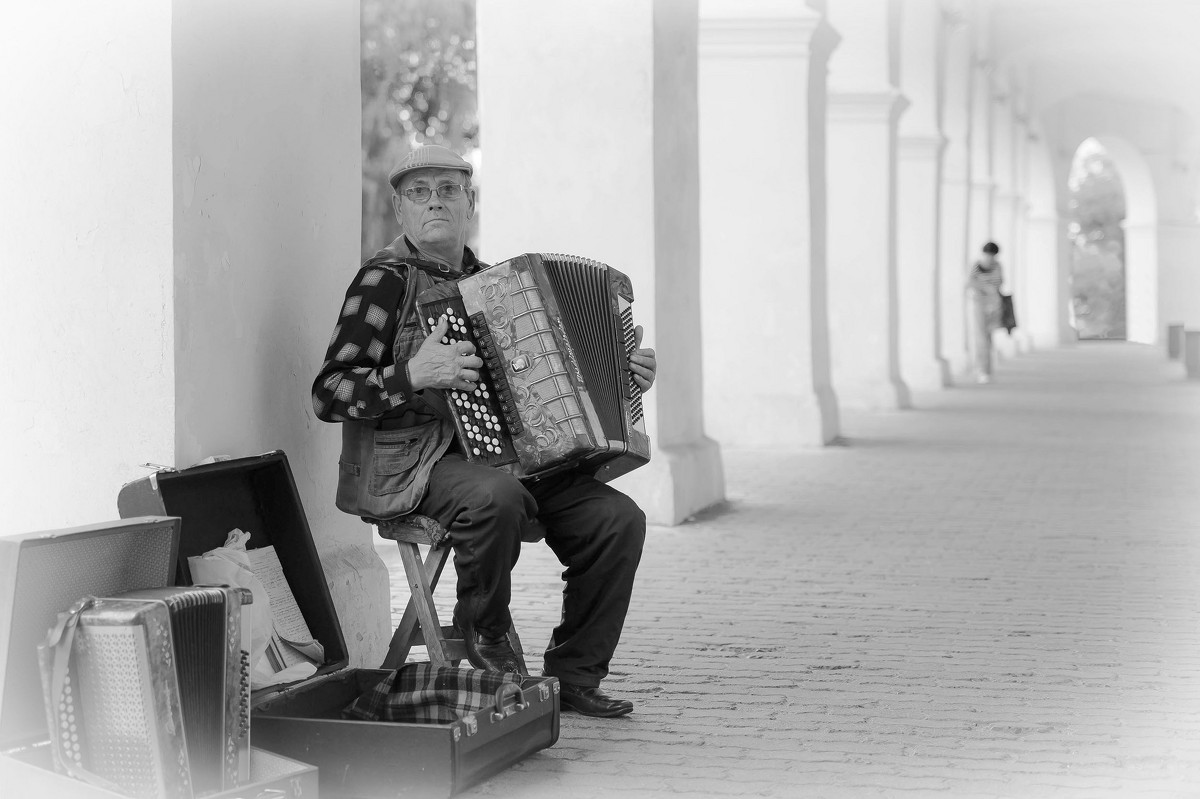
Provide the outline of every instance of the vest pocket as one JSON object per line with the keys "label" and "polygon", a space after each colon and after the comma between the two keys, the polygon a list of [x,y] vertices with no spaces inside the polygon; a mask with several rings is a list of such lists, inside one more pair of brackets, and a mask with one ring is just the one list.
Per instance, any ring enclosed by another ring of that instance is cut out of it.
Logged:
{"label": "vest pocket", "polygon": [[415,427],[388,431],[376,431],[374,437],[374,449],[369,477],[368,490],[374,497],[402,492],[412,487],[422,459],[422,451],[429,448],[436,433],[437,421]]}
{"label": "vest pocket", "polygon": [[371,495],[380,496],[399,492],[411,485],[413,473],[419,462],[419,454],[415,445],[392,452],[376,450],[369,488]]}

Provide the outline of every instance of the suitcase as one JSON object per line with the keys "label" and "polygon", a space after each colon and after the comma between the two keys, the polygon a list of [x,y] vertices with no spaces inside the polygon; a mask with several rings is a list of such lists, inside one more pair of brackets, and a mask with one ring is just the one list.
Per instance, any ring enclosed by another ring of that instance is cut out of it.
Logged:
{"label": "suitcase", "polygon": [[177,471],[165,470],[122,487],[117,503],[122,516],[168,514],[182,518],[178,574],[187,580],[186,559],[221,545],[232,527],[251,533],[248,548],[275,545],[286,578],[313,636],[324,645],[325,661],[314,676],[301,682],[256,690],[251,697],[251,730],[255,746],[318,766],[322,796],[346,799],[375,799],[409,797],[448,797],[557,742],[559,731],[559,686],[556,678],[522,678],[520,697],[508,697],[454,722],[438,724],[343,720],[341,711],[391,672],[385,670],[350,668],[342,632],[286,456],[280,450],[257,456],[221,461]]}
{"label": "suitcase", "polygon": [[[37,649],[60,614],[84,595],[112,596],[134,590],[159,588],[169,585],[178,559],[179,519],[153,516],[68,529],[0,538],[0,717],[0,784],[6,797],[49,796],[73,799],[116,799],[124,794],[73,779],[56,771],[50,742]],[[318,773],[314,766],[256,748],[250,749],[250,781],[238,787],[207,794],[203,799],[308,798],[318,796]]]}

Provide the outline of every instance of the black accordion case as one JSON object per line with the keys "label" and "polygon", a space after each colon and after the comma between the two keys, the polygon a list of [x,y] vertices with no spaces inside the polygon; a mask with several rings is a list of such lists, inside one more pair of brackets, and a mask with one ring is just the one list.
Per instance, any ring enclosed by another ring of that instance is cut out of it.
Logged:
{"label": "black accordion case", "polygon": [[344,638],[286,455],[277,451],[257,456],[225,460],[177,471],[168,469],[122,487],[118,500],[120,515],[168,514],[182,519],[177,568],[181,581],[187,581],[186,559],[222,545],[233,527],[251,533],[247,548],[275,546],[284,574],[313,637],[324,645],[325,661],[314,676],[299,682],[255,690],[251,699],[251,733],[254,746],[318,766],[321,796],[366,799],[393,797],[448,797],[557,742],[559,730],[559,700],[555,678],[522,678],[520,702],[511,697],[501,706],[484,708],[450,723],[416,723],[346,720],[341,711],[391,674],[390,670],[350,668]]}
{"label": "black accordion case", "polygon": [[438,284],[417,296],[417,314],[427,335],[444,313],[450,321],[445,342],[464,339],[473,343],[485,364],[478,389],[472,392],[453,390],[443,392],[467,459],[507,469],[521,478],[534,478],[571,468],[608,481],[650,461],[650,441],[646,431],[640,392],[627,363],[635,347],[632,283],[621,271],[599,262],[570,255],[525,253],[455,281]]}
{"label": "black accordion case", "polygon": [[[239,682],[241,641],[237,615],[242,593],[224,589],[171,588],[179,549],[180,519],[163,516],[143,516],[122,521],[0,538],[0,649],[0,781],[5,795],[95,799],[134,796],[169,796],[217,799],[252,796],[314,797],[318,790],[316,767],[249,746],[244,724],[244,687]],[[233,680],[231,687],[180,689],[170,630],[183,630],[177,615],[180,603],[192,607],[196,602],[221,603],[204,631],[233,651],[214,653],[217,668]],[[64,680],[64,700],[52,714],[44,698],[49,677],[46,645],[49,633],[69,617],[77,623]],[[196,730],[195,703],[213,705],[219,730],[207,750],[193,740],[190,750],[181,729]],[[68,776],[79,766],[93,782]],[[229,708],[214,707],[227,698]],[[210,769],[202,767],[208,751]]]}

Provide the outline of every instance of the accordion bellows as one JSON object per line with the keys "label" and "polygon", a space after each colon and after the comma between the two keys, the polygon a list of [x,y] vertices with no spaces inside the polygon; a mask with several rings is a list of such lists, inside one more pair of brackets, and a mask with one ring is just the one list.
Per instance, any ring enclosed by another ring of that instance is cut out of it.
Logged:
{"label": "accordion bellows", "polygon": [[249,643],[241,619],[242,604],[251,601],[247,590],[223,587],[180,587],[134,591],[111,598],[86,597],[60,617],[46,644],[39,648],[51,743],[59,769],[80,779],[114,788],[132,797],[191,799],[244,784],[249,778]]}
{"label": "accordion bellows", "polygon": [[539,477],[572,467],[607,481],[647,463],[651,453],[638,389],[627,362],[635,346],[632,284],[626,275],[602,263],[574,256],[554,254],[523,254],[453,282],[439,284],[417,297],[417,310],[427,335],[444,313],[451,322],[446,340],[471,340],[486,364],[475,392],[445,391],[463,450],[469,460],[505,467],[520,477]]}

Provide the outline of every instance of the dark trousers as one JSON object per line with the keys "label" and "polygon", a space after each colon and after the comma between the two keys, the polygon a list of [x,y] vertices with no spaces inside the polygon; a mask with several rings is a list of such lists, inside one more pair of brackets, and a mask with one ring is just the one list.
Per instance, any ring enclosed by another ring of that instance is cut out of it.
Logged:
{"label": "dark trousers", "polygon": [[576,685],[595,686],[607,675],[609,663],[619,641],[645,539],[645,515],[629,497],[590,477],[567,472],[527,486],[500,469],[467,462],[460,454],[449,454],[434,466],[428,492],[416,511],[436,519],[447,529],[454,552],[458,581],[456,614],[465,614],[482,635],[499,636],[510,628],[511,571],[519,557],[521,543],[535,517],[545,529],[546,541],[565,568],[562,615],[545,654],[544,673]]}

